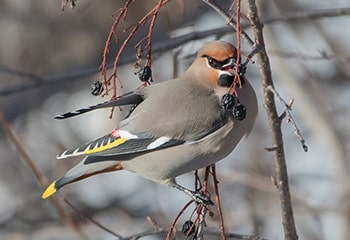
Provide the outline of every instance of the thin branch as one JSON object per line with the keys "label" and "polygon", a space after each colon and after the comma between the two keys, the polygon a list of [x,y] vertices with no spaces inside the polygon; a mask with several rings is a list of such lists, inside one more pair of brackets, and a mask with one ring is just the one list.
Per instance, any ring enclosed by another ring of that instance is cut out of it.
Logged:
{"label": "thin branch", "polygon": [[[147,231],[137,234],[127,237],[118,240],[135,240],[140,239],[144,237],[150,236],[164,234],[169,231],[168,229],[158,228],[160,229],[156,229],[149,231]],[[268,239],[258,236],[254,235],[242,234],[227,232],[226,231],[225,236],[230,239],[245,240],[268,240]],[[221,235],[220,231],[219,231],[212,229],[204,229],[204,234],[218,237]]]}
{"label": "thin branch", "polygon": [[175,228],[176,230],[175,226],[180,217],[184,212],[194,201],[195,200],[192,200],[188,202],[181,210],[175,218],[172,223],[172,224],[167,232],[166,240],[170,240],[171,238],[172,233],[173,235]]}
{"label": "thin branch", "polygon": [[217,180],[216,169],[216,168],[214,163],[211,167],[214,181],[214,185],[216,201],[216,205],[219,217],[220,227],[220,231],[222,240],[226,240],[225,229],[223,217],[222,213],[221,204],[219,193],[218,185],[219,181]]}
{"label": "thin branch", "polygon": [[216,0],[201,0],[212,8],[225,19],[226,19],[228,25],[232,27],[237,32],[239,32],[246,41],[249,46],[253,47],[254,42],[253,41],[249,36],[243,29],[240,32],[238,28],[237,30],[236,24],[228,13],[222,8],[220,6],[217,2]]}
{"label": "thin branch", "polygon": [[[106,68],[105,62],[103,61],[101,65],[101,73],[102,77],[103,75],[104,82],[106,86],[105,94],[107,94],[111,89],[113,92],[111,99],[112,97],[112,99],[117,97],[116,89],[117,89],[116,85],[117,75],[117,66],[118,68],[120,58],[125,49],[127,45],[141,26],[142,26],[150,19],[155,19],[154,16],[157,15],[161,8],[163,6],[172,0],[160,0],[159,4],[158,4],[151,10],[140,19],[137,23],[133,24],[129,34],[128,34],[126,38],[121,45],[116,55],[114,60],[113,67],[111,75],[107,79],[106,74],[106,72],[102,70]],[[117,18],[114,24],[118,25],[120,21],[120,18]],[[112,88],[108,90],[107,86],[112,82]],[[109,50],[108,46],[105,50],[105,51],[109,51]],[[109,44],[107,41],[105,45]],[[126,14],[126,11],[122,13]],[[151,22],[152,30],[153,28],[152,24]],[[126,6],[126,10],[127,8],[129,6]],[[127,1],[128,2],[131,0]]]}
{"label": "thin branch", "polygon": [[273,152],[276,168],[276,176],[282,211],[282,223],[286,240],[297,240],[298,237],[295,225],[289,187],[288,180],[288,176],[281,128],[281,120],[277,113],[274,97],[274,93],[269,90],[269,88],[274,87],[270,65],[269,58],[266,51],[265,46],[263,32],[263,25],[260,21],[257,8],[254,0],[248,0],[248,17],[252,25],[256,41],[255,44],[259,51],[257,55],[258,62],[264,93],[264,103],[266,110],[271,131],[272,131],[272,144],[275,148]]}
{"label": "thin branch", "polygon": [[234,81],[234,89],[236,89],[236,85],[238,84],[241,89],[241,85],[242,87],[241,79],[239,76],[239,68],[241,60],[241,35],[245,36],[243,35],[246,34],[241,32],[243,31],[242,29],[240,20],[241,18],[241,0],[236,0],[238,1],[233,1],[231,5],[233,5],[234,2],[236,2],[236,13],[235,11],[236,19],[236,41],[237,55],[235,72]]}
{"label": "thin branch", "polygon": [[158,14],[163,4],[164,0],[159,0],[158,5],[156,6],[158,9],[152,17],[147,37],[147,43],[146,47],[148,51],[146,59],[147,59],[146,67],[147,66],[151,66],[151,62],[152,48],[152,41],[153,31],[156,20],[158,16]]}
{"label": "thin branch", "polygon": [[205,220],[206,215],[208,211],[208,207],[203,204],[200,204],[202,205],[197,206],[196,210],[197,214],[197,218],[198,226],[195,233],[196,239],[203,239],[204,233],[204,229],[206,225]]}
{"label": "thin branch", "polygon": [[[19,93],[25,91],[37,88],[66,83],[66,82],[70,83],[72,81],[94,74],[101,72],[98,68],[94,68],[88,67],[74,72],[63,74],[56,75],[48,77],[40,77],[34,74],[29,73],[18,70],[13,69],[0,65],[0,72],[4,72],[12,75],[19,76],[32,81],[27,83],[22,83],[0,89],[0,96],[7,96],[15,93]],[[201,39],[210,36],[215,35],[219,35],[233,30],[228,26],[219,28],[202,31],[194,31],[187,34],[169,39],[165,41],[160,41],[152,45],[152,52],[155,53],[166,51],[170,49],[173,49],[191,41]],[[131,54],[120,58],[119,65],[127,64],[132,62],[136,59],[134,54]],[[106,68],[109,69],[113,67],[113,63],[106,63]]]}
{"label": "thin branch", "polygon": [[119,23],[122,18],[125,19],[129,5],[133,2],[133,0],[129,0],[125,2],[124,6],[117,10],[116,12],[120,12],[119,13],[114,22],[112,26],[106,41],[103,53],[102,63],[100,67],[101,74],[104,78],[104,80],[105,84],[107,80],[106,77],[107,68],[106,67],[107,61],[107,57],[109,53],[109,50],[113,35],[114,36],[115,36],[115,32],[117,27]]}
{"label": "thin branch", "polygon": [[[7,136],[10,140],[15,146],[18,152],[34,175],[40,187],[45,188],[48,184],[46,179],[37,167],[32,159],[21,142],[20,139],[14,130],[9,122],[4,117],[2,112],[0,112],[0,125],[4,130]],[[56,197],[52,197],[48,199],[52,205],[55,209],[63,222],[70,228],[76,232],[85,240],[86,238],[72,219],[66,212],[59,202]]]}
{"label": "thin branch", "polygon": [[[22,77],[34,81],[32,82],[24,83],[0,89],[0,96],[6,96],[24,91],[46,86],[55,85],[76,80],[80,78],[100,72],[98,68],[84,68],[75,72],[49,77],[40,77],[36,75],[5,67],[0,65],[0,72],[4,72],[13,75]],[[297,12],[285,13],[281,15],[266,17],[261,20],[264,24],[271,24],[283,21],[286,22],[305,21],[305,19],[316,20],[331,17],[338,17],[350,15],[350,8],[340,8],[336,9],[312,10]],[[231,28],[227,26],[204,31],[194,31],[187,34],[153,44],[152,49],[152,53],[160,52],[178,47],[187,42],[203,38],[214,35],[219,35],[232,32]],[[130,63],[136,59],[133,53],[131,55],[120,58],[119,65]],[[246,57],[249,59],[253,57],[256,53],[255,49]],[[112,63],[106,63],[106,69],[113,67]],[[337,56],[324,57],[326,59],[337,59]],[[249,27],[249,24],[241,23],[242,28]],[[210,0],[202,0],[207,2]],[[349,59],[345,56],[345,60]]]}
{"label": "thin branch", "polygon": [[294,52],[290,52],[275,50],[269,50],[270,54],[278,57],[285,58],[289,59],[288,58],[304,60],[308,60],[312,61],[317,60],[335,60],[340,62],[346,64],[350,61],[350,56],[343,55],[337,54],[330,54],[323,50],[319,50],[319,55],[311,55],[300,53]]}
{"label": "thin branch", "polygon": [[[129,5],[134,1],[132,0],[127,0],[122,8],[121,8],[116,12],[120,12],[119,13],[114,22],[112,26],[106,41],[105,46],[103,53],[103,57],[102,62],[100,66],[100,72],[103,79],[103,82],[105,86],[105,95],[107,95],[109,91],[109,86],[111,80],[113,84],[112,90],[113,88],[113,94],[112,98],[117,96],[116,95],[116,74],[113,74],[107,79],[106,73],[107,75],[107,69],[106,65],[107,61],[107,55],[109,54],[109,50],[113,35],[114,36],[115,36],[117,42],[119,40],[118,39],[115,32],[118,25],[121,20],[121,19],[125,20]],[[113,111],[114,107],[112,110]]]}
{"label": "thin branch", "polygon": [[293,22],[300,21],[305,22],[305,20],[317,20],[321,18],[337,17],[342,16],[350,15],[350,8],[333,8],[335,9],[330,9],[314,10],[314,9],[297,12],[287,12],[277,16],[266,17],[261,20],[264,24],[270,24],[280,22]]}
{"label": "thin branch", "polygon": [[7,96],[25,91],[43,87],[54,86],[68,82],[69,83],[75,80],[77,80],[83,77],[91,75],[99,72],[98,68],[86,68],[73,72],[65,74],[61,74],[49,77],[40,77],[33,74],[28,73],[18,70],[11,69],[0,65],[0,71],[5,68],[9,71],[6,72],[16,76],[20,76],[26,79],[31,80],[30,82],[23,82],[10,86],[0,89],[0,96]]}
{"label": "thin branch", "polygon": [[[245,240],[269,240],[260,236],[255,235],[241,234],[232,233],[226,232],[225,234],[226,238],[232,239]],[[204,232],[208,235],[217,236],[221,235],[221,232],[216,230],[208,229]]]}
{"label": "thin branch", "polygon": [[41,84],[44,80],[40,77],[36,76],[35,74],[29,73],[23,71],[17,70],[12,69],[8,67],[0,65],[0,72],[7,73],[5,74],[13,75],[27,79],[33,82],[31,83],[34,84]]}
{"label": "thin branch", "polygon": [[291,123],[294,129],[294,132],[296,136],[300,142],[304,151],[306,152],[308,151],[308,147],[305,143],[305,139],[303,138],[299,129],[297,126],[295,121],[291,113],[291,107],[294,101],[293,100],[289,103],[287,104],[286,102],[280,95],[273,87],[274,86],[268,86],[267,89],[272,92],[274,93],[274,95],[278,98],[280,102],[282,102],[285,107],[285,109],[281,116],[280,117],[281,119],[285,117],[287,117],[287,122]]}
{"label": "thin branch", "polygon": [[144,237],[156,235],[155,236],[162,234],[166,234],[169,230],[170,229],[163,229],[159,228],[161,229],[156,229],[149,231],[144,232],[137,234],[135,234],[131,236],[119,239],[120,240],[136,240],[140,239]]}
{"label": "thin branch", "polygon": [[95,220],[91,217],[85,214],[75,206],[68,200],[65,198],[63,198],[63,201],[78,214],[81,218],[86,219],[96,226],[107,232],[112,235],[118,238],[118,239],[122,239],[123,237],[106,227],[101,224],[97,221]]}

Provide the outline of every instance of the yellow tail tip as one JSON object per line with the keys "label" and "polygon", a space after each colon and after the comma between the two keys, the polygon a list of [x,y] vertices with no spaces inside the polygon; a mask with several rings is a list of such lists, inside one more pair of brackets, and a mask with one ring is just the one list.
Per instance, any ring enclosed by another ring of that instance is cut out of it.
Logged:
{"label": "yellow tail tip", "polygon": [[55,187],[55,183],[56,183],[55,181],[51,183],[47,188],[42,195],[42,198],[45,199],[49,197],[54,194],[57,190]]}

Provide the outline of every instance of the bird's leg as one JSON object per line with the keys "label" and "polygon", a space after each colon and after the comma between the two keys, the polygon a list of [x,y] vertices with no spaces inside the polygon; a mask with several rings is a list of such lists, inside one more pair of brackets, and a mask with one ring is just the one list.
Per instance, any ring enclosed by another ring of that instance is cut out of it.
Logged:
{"label": "bird's leg", "polygon": [[172,182],[169,182],[169,186],[173,187],[183,192],[192,198],[197,204],[213,205],[215,204],[211,201],[210,197],[203,192],[201,191],[192,191],[178,184],[174,181],[170,181]]}

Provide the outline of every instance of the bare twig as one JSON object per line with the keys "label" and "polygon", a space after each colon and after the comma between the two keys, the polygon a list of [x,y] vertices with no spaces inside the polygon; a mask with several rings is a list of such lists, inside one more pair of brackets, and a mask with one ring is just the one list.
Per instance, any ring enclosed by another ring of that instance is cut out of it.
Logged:
{"label": "bare twig", "polygon": [[204,229],[206,225],[205,220],[206,215],[208,211],[208,209],[204,204],[200,204],[202,205],[197,206],[196,213],[197,211],[198,217],[197,215],[198,226],[195,233],[196,239],[203,239],[204,233]]}
{"label": "bare twig", "polygon": [[96,226],[107,232],[112,235],[120,239],[122,239],[122,236],[121,236],[108,228],[104,226],[95,220],[91,217],[85,214],[80,210],[76,207],[69,201],[65,198],[63,198],[64,202],[78,214],[81,218],[86,219]]}
{"label": "bare twig", "polygon": [[152,224],[152,226],[156,229],[163,229],[161,225],[153,218],[151,216],[147,216],[147,218],[146,218],[148,222]]}
{"label": "bare twig", "polygon": [[[203,239],[204,233],[204,229],[206,225],[205,220],[206,214],[207,216],[208,210],[210,213],[210,207],[202,203],[197,205],[194,211],[197,215],[197,216],[194,223],[198,225],[195,232],[196,239]],[[208,185],[211,167],[207,166],[205,169],[205,174],[203,184],[201,188],[201,192],[202,190],[204,194],[209,194],[208,189]],[[197,170],[196,175],[195,182],[197,188],[198,186],[199,179],[197,175]]]}
{"label": "bare twig", "polygon": [[[51,77],[41,77],[34,74],[13,69],[0,65],[0,71],[11,75],[23,77],[25,79],[31,80],[31,82],[22,82],[18,84],[0,89],[0,96],[7,96],[12,94],[19,93],[24,91],[42,87],[61,84],[79,79],[100,72],[99,68],[94,68],[88,67],[74,72],[50,76]],[[155,53],[166,51],[175,48],[184,44],[191,41],[204,38],[208,36],[215,35],[219,35],[232,30],[231,28],[227,27],[222,27],[220,28],[202,31],[195,31],[185,34],[181,36],[175,37],[166,41],[160,41],[152,45],[152,52]],[[120,58],[119,65],[121,65],[133,62],[135,59],[135,54],[131,54]],[[113,68],[113,63],[106,64],[106,69]]]}
{"label": "bare twig", "polygon": [[[120,239],[118,240],[135,240],[140,239],[144,237],[150,236],[164,234],[169,231],[168,229],[164,229],[160,228],[161,229],[157,229],[150,231],[148,231],[144,232]],[[228,239],[247,240],[268,240],[268,239],[258,236],[254,235],[242,234],[227,232],[226,231],[225,235]],[[219,236],[221,235],[220,231],[219,231],[212,229],[205,229],[203,234],[214,236]]]}
{"label": "bare twig", "polygon": [[[0,96],[5,96],[36,88],[59,84],[76,80],[83,77],[98,73],[100,69],[96,68],[85,68],[71,73],[49,77],[40,77],[34,74],[24,72],[1,66],[0,67],[0,71],[13,75],[22,77],[34,81],[20,84],[0,89]],[[338,9],[310,10],[299,12],[286,13],[276,16],[266,17],[261,20],[264,24],[271,24],[282,21],[286,22],[303,21],[307,19],[315,20],[330,17],[338,17],[350,15],[350,8],[336,8]],[[233,32],[230,27],[221,27],[219,28],[202,31],[193,31],[184,35],[153,44],[152,51],[154,53],[163,51],[175,48],[187,42],[208,37],[206,36],[217,35]],[[119,63],[120,65],[129,63],[135,60],[134,54],[124,57],[120,57]],[[252,52],[247,55],[247,60],[253,57],[257,51],[255,47]],[[327,56],[321,59],[343,59],[338,56]],[[106,69],[113,68],[113,63],[108,64],[106,61]],[[250,26],[242,22],[241,26],[243,29]],[[350,57],[344,56],[345,61]],[[295,55],[290,53],[287,57]],[[229,15],[224,15],[227,20]],[[203,0],[204,2],[208,2],[210,0]],[[112,38],[113,34],[107,38]]]}
{"label": "bare twig", "polygon": [[259,19],[258,12],[255,2],[255,0],[249,0],[248,17],[252,25],[256,41],[255,44],[259,51],[257,55],[260,73],[262,80],[264,95],[264,102],[269,122],[270,128],[272,132],[272,144],[275,148],[274,151],[274,157],[276,168],[276,179],[279,186],[278,190],[280,198],[282,211],[282,220],[285,238],[287,240],[296,240],[298,237],[295,225],[288,181],[288,176],[281,129],[281,120],[277,113],[273,92],[269,91],[269,88],[273,88],[274,84],[273,85],[271,70],[268,56],[265,47],[263,32],[262,30],[263,26]]}
{"label": "bare twig", "polygon": [[[225,234],[226,238],[232,239],[245,240],[269,240],[260,236],[244,234],[239,234],[226,232]],[[208,235],[217,236],[221,235],[221,232],[216,230],[208,229],[204,232]]]}
{"label": "bare twig", "polygon": [[306,152],[308,151],[308,147],[305,143],[305,141],[300,132],[299,128],[298,128],[294,119],[291,113],[291,107],[293,103],[293,99],[288,105],[285,101],[280,95],[273,87],[274,86],[268,86],[267,89],[272,92],[274,93],[274,95],[278,98],[280,102],[282,102],[285,107],[285,109],[281,116],[279,117],[282,118],[287,117],[287,122],[290,122],[292,125],[294,129],[294,132],[296,136],[300,142],[304,151]]}
{"label": "bare twig", "polygon": [[[117,97],[117,91],[116,93],[117,88],[116,84],[117,76],[117,68],[119,64],[120,58],[125,49],[127,45],[141,26],[143,26],[149,19],[153,19],[151,21],[150,30],[153,30],[154,22],[159,11],[162,9],[160,8],[172,0],[160,0],[158,4],[151,10],[142,17],[139,21],[132,25],[129,33],[126,38],[121,45],[116,55],[114,60],[113,67],[111,75],[107,79],[106,72],[106,63],[105,58],[102,62],[101,67],[101,74],[103,78],[105,86],[106,86],[105,90],[105,94],[112,90],[112,99]],[[120,21],[122,16],[125,18],[130,2],[133,2],[133,0],[128,0],[120,12],[115,21],[112,28],[109,36],[111,36],[111,32],[114,35],[116,28]],[[106,42],[106,46],[104,51],[104,55],[108,54],[111,37],[109,37]],[[113,84],[111,88],[106,87],[111,83]],[[124,32],[128,31],[130,29],[125,29]],[[148,35],[151,37],[151,34]],[[150,46],[147,47],[150,49]]]}
{"label": "bare twig", "polygon": [[[129,5],[134,1],[132,0],[127,0],[124,5],[125,6],[121,7],[121,8],[115,12],[119,12],[119,13],[114,22],[112,26],[106,41],[105,46],[103,53],[103,57],[102,62],[100,66],[100,71],[104,81],[103,81],[105,86],[106,92],[105,94],[108,94],[108,86],[110,81],[109,80],[111,79],[107,79],[106,75],[107,73],[107,66],[106,68],[107,61],[107,57],[109,53],[109,50],[110,46],[113,36],[116,36],[115,33],[117,27],[122,18],[123,19],[125,20]],[[115,37],[117,42],[118,41],[118,37]],[[113,85],[114,90],[117,87]],[[115,84],[115,81],[113,81],[113,84]]]}
{"label": "bare twig", "polygon": [[[201,0],[204,2],[212,8],[225,19],[226,19],[228,25],[232,27],[233,27],[236,32],[240,32],[239,31],[236,26],[236,23],[233,22],[231,16],[222,8],[220,6],[216,1],[217,0]],[[244,30],[241,30],[240,33],[242,36],[246,41],[249,46],[253,47],[254,43],[249,36]]]}
{"label": "bare twig", "polygon": [[[7,136],[15,146],[18,152],[34,175],[40,187],[45,188],[48,184],[46,179],[37,167],[32,159],[21,142],[18,136],[15,132],[11,125],[5,118],[0,111],[0,124],[4,130]],[[78,226],[74,223],[72,219],[66,212],[59,202],[56,197],[52,197],[48,199],[56,210],[58,214],[64,223],[69,227],[80,235],[84,239],[86,238],[80,230]]]}
{"label": "bare twig", "polygon": [[297,12],[290,12],[284,13],[278,16],[276,16],[266,17],[261,20],[264,24],[268,24],[280,22],[292,22],[310,20],[316,20],[322,18],[336,17],[350,15],[350,8],[335,8],[333,9],[328,9],[314,10],[314,9]]}
{"label": "bare twig", "polygon": [[225,230],[223,217],[222,213],[221,204],[219,193],[218,184],[219,183],[217,179],[216,170],[215,164],[214,163],[211,167],[214,181],[214,185],[216,201],[216,205],[219,217],[220,227],[221,236],[222,240],[226,240]]}
{"label": "bare twig", "polygon": [[174,234],[174,230],[176,229],[175,226],[177,222],[180,217],[184,212],[194,201],[192,200],[188,202],[181,210],[175,218],[172,223],[172,224],[167,232],[166,240],[170,240],[171,239],[171,235]]}
{"label": "bare twig", "polygon": [[146,66],[151,66],[151,62],[152,48],[152,38],[154,26],[159,12],[163,4],[164,0],[159,0],[158,5],[156,6],[158,9],[154,14],[152,17],[147,37],[147,46],[146,44],[147,50],[148,50],[146,60],[147,58]]}
{"label": "bare twig", "polygon": [[345,64],[348,64],[350,60],[350,56],[349,55],[331,54],[327,53],[326,51],[322,50],[319,51],[319,55],[312,55],[294,52],[290,52],[274,50],[269,50],[270,53],[278,57],[287,58],[291,58],[303,60],[308,60],[312,61],[317,60],[333,60],[338,61]]}
{"label": "bare twig", "polygon": [[236,87],[237,83],[240,88],[242,84],[239,75],[239,67],[241,60],[241,35],[243,30],[242,29],[240,20],[241,18],[241,0],[237,0],[232,2],[231,6],[233,6],[234,2],[236,3],[236,13],[235,11],[236,19],[236,42],[237,54],[236,65],[234,81],[234,89],[236,89]]}

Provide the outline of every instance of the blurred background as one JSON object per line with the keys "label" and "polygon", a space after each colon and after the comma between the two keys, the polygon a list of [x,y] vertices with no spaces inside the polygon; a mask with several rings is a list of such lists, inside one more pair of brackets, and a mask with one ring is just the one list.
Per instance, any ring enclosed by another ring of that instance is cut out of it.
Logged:
{"label": "blurred background", "polygon": [[[287,21],[281,19],[289,14],[304,13],[317,9],[350,8],[348,0],[321,1],[311,0],[276,1],[258,1],[261,19],[276,19],[266,24],[264,29],[266,46],[270,57],[274,81],[279,92],[286,101],[294,98],[293,115],[309,148],[308,153],[304,152],[289,123],[283,122],[284,141],[296,224],[300,239],[350,239],[349,168],[350,70],[350,15],[316,19],[306,18]],[[99,78],[98,68],[101,63],[104,46],[114,19],[109,16],[122,6],[123,1],[77,1],[75,10],[68,8],[61,12],[61,0],[48,1],[2,0],[0,6],[0,112],[18,135],[21,143],[43,175],[51,181],[65,173],[77,160],[56,160],[55,156],[66,148],[75,147],[112,130],[128,110],[116,110],[113,118],[109,120],[110,109],[96,111],[64,121],[53,120],[53,115],[108,100],[90,95],[90,84]],[[249,64],[246,76],[250,80],[258,95],[260,111],[255,127],[247,139],[242,141],[231,155],[217,165],[217,170],[225,222],[228,231],[236,233],[262,236],[268,239],[282,239],[281,209],[277,191],[271,180],[275,170],[272,154],[263,149],[271,146],[271,138],[263,103],[262,88],[257,64]],[[85,214],[124,237],[153,229],[152,224],[145,217],[150,216],[164,228],[169,227],[173,219],[189,199],[179,191],[155,184],[127,171],[96,176],[68,186],[57,194],[60,198],[65,197]],[[64,225],[49,201],[41,199],[42,189],[4,130],[0,127],[0,239],[10,240],[35,239],[81,239],[81,235]],[[154,48],[167,43],[171,39],[191,33],[224,28],[226,22],[214,11],[200,1],[175,0],[162,10],[155,28],[153,43]],[[191,62],[196,51],[205,43],[219,38],[235,43],[235,34],[228,31],[188,41],[175,48],[165,49],[153,54],[153,79],[158,82],[181,75]],[[126,64],[118,67],[118,76],[124,88],[118,88],[118,94],[135,89],[141,84],[129,59],[135,55],[134,43],[138,42],[146,31],[147,27],[139,32],[122,57]],[[66,203],[61,203],[88,239],[117,239],[74,211]],[[130,7],[126,20],[117,33],[121,41],[126,37],[122,30],[136,21],[155,5],[158,1],[136,1]],[[179,178],[179,183],[194,189],[194,174],[187,174]],[[113,42],[107,62],[112,62],[119,45]],[[217,214],[207,219],[208,226],[218,229]],[[187,211],[180,219],[178,227],[189,218],[191,211]],[[220,1],[223,7],[228,7],[232,1]],[[243,51],[249,52],[249,48],[243,40]],[[164,237],[151,236],[143,239],[163,239]],[[279,111],[283,112],[284,106],[277,101]],[[242,12],[246,13],[246,7],[242,0]],[[247,28],[247,32],[252,36],[251,30]]]}

